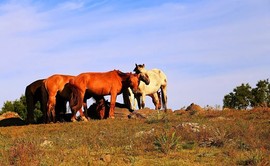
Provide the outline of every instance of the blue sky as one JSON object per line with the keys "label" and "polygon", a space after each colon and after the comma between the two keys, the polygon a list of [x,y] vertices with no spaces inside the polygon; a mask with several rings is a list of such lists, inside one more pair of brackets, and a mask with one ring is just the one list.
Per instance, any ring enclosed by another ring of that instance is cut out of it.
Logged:
{"label": "blue sky", "polygon": [[[228,0],[224,1],[208,0],[108,0],[72,0],[68,1],[62,0],[58,1],[50,0],[45,1],[39,0],[12,0],[0,2],[0,52],[1,56],[0,75],[0,109],[5,101],[18,99],[24,92],[26,86],[37,79],[44,78],[57,73],[76,75],[82,72],[93,71],[106,71],[118,69],[124,72],[132,71],[136,63],[140,64],[144,63],[147,69],[158,68],[164,71],[168,78],[168,108],[178,109],[193,102],[203,106],[209,105],[213,106],[222,105],[223,97],[242,83],[249,83],[253,88],[258,81],[270,78],[270,0]],[[154,108],[149,97],[146,106]],[[119,102],[122,96],[117,96]]]}

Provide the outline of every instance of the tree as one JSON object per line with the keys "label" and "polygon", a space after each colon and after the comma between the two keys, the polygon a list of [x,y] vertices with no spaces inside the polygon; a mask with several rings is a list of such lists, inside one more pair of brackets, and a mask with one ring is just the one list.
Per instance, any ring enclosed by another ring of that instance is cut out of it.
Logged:
{"label": "tree", "polygon": [[242,84],[242,85],[237,87],[234,89],[235,95],[235,100],[236,104],[235,102],[236,109],[246,109],[249,105],[250,107],[250,102],[252,98],[252,94],[251,91],[252,89],[250,85],[248,84]]}
{"label": "tree", "polygon": [[24,95],[22,95],[19,100],[16,100],[12,102],[13,101],[6,101],[3,106],[1,114],[2,113],[4,113],[9,111],[18,113],[21,118],[24,119],[26,118],[27,111],[26,108],[26,100]]}
{"label": "tree", "polygon": [[266,80],[261,80],[257,83],[255,88],[252,89],[250,85],[248,84],[241,84],[241,86],[239,86],[233,89],[233,92],[230,93],[224,96],[223,103],[223,107],[238,109],[246,109],[249,107],[259,107],[257,106],[264,107],[270,107],[270,84],[268,79]]}
{"label": "tree", "polygon": [[264,107],[268,106],[269,108],[270,104],[270,86],[268,78],[267,80],[261,80],[256,84],[256,88],[252,89],[253,100],[251,102],[251,106],[256,107],[260,106]]}
{"label": "tree", "polygon": [[[26,119],[27,115],[26,96],[22,95],[19,100],[11,101],[6,101],[3,106],[2,109],[1,114],[2,114],[9,111],[18,113],[20,117],[24,120]],[[40,110],[40,105],[41,104],[37,103],[37,108],[34,112],[34,118],[37,122],[37,119],[41,117],[42,116],[42,112]]]}
{"label": "tree", "polygon": [[235,102],[236,98],[235,100],[235,94],[232,92],[224,96],[223,102],[224,104],[223,103],[224,106],[222,107],[229,108],[235,108]]}
{"label": "tree", "polygon": [[225,107],[237,109],[247,109],[248,106],[250,106],[250,102],[252,98],[251,87],[249,84],[241,84],[241,86],[236,87],[232,92],[227,95],[225,95],[223,100],[224,106]]}

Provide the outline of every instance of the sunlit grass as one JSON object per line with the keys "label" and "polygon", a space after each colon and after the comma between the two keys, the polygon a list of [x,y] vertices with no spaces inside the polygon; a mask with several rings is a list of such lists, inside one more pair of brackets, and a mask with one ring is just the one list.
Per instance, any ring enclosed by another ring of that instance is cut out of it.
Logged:
{"label": "sunlit grass", "polygon": [[162,112],[154,114],[145,120],[124,119],[93,120],[88,122],[47,124],[12,127],[4,127],[0,128],[0,165],[106,165],[110,163],[112,165],[265,165],[269,164],[270,158],[270,113],[269,109],[255,109],[248,111],[229,110],[221,111],[217,111],[209,110],[192,114],[185,112],[181,112],[181,114],[167,113]]}

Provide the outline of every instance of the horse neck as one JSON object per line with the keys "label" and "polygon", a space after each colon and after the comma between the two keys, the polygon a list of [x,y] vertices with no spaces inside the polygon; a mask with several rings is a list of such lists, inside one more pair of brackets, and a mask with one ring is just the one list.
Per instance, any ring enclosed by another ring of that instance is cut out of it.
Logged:
{"label": "horse neck", "polygon": [[122,86],[122,88],[127,88],[128,87],[127,83],[130,77],[130,73],[124,73],[120,71],[117,71],[117,73],[121,80]]}

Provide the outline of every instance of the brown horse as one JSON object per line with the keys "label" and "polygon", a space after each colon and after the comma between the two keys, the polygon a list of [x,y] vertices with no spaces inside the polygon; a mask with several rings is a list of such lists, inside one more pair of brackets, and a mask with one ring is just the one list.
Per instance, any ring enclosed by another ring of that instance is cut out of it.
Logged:
{"label": "brown horse", "polygon": [[71,100],[70,105],[73,112],[73,117],[78,110],[82,107],[83,99],[85,92],[93,95],[100,96],[111,95],[110,102],[109,118],[114,118],[114,111],[116,100],[117,95],[122,93],[123,89],[130,87],[135,93],[138,89],[140,79],[148,85],[150,83],[149,79],[146,74],[143,76],[140,74],[124,73],[118,70],[114,70],[107,72],[94,72],[82,73],[70,80],[70,84],[74,86]]}
{"label": "brown horse", "polygon": [[[39,79],[41,80],[37,80],[28,85],[25,90],[26,103],[27,109],[27,117],[26,121],[28,124],[39,123],[47,123],[47,110],[48,94],[45,87],[44,80],[46,79]],[[67,99],[57,94],[56,99],[56,119],[60,121],[63,121],[64,115],[66,112],[66,107]],[[36,107],[36,103],[39,102],[40,104],[40,109],[43,115],[42,114],[42,118],[38,119],[34,119],[34,111]]]}
{"label": "brown horse", "polygon": [[[74,78],[74,76],[68,75],[64,75],[56,74],[49,77],[45,80],[44,81],[45,87],[47,91],[48,95],[47,110],[48,123],[49,122],[53,121],[54,123],[56,121],[55,117],[56,117],[55,111],[56,101],[56,95],[59,94],[59,95],[67,100],[69,100],[71,95],[71,90],[70,90],[68,85],[65,84],[68,84],[70,79]],[[80,109],[80,113],[83,120],[86,121],[88,121],[87,120],[82,112],[82,109]]]}

